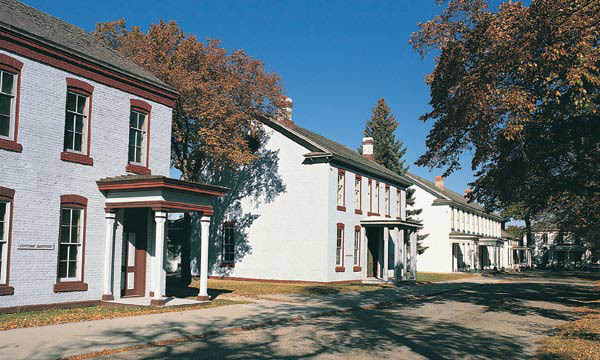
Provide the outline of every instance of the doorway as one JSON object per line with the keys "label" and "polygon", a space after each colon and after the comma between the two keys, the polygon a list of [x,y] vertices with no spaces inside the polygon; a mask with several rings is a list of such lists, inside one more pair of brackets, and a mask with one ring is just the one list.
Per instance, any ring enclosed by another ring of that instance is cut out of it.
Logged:
{"label": "doorway", "polygon": [[366,233],[368,241],[367,264],[367,277],[377,277],[378,272],[379,254],[379,233],[378,229],[374,228],[367,228]]}
{"label": "doorway", "polygon": [[148,208],[141,208],[139,209],[125,209],[124,222],[124,230],[122,268],[122,277],[121,296],[145,296],[146,262],[148,235]]}

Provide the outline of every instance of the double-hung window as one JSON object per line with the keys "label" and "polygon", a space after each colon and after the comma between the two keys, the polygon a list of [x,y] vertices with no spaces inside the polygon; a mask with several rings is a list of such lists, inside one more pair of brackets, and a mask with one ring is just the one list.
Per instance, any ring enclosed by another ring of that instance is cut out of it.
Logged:
{"label": "double-hung window", "polygon": [[343,267],[344,265],[344,224],[338,222],[337,226],[336,239],[336,258],[335,262],[336,266],[336,272],[344,271]]}
{"label": "double-hung window", "polygon": [[373,211],[373,196],[372,181],[370,178],[368,181],[368,189],[369,207],[369,213],[372,213]]}
{"label": "double-hung window", "polygon": [[354,246],[353,263],[355,267],[359,267],[360,265],[360,255],[361,235],[361,230],[359,226],[357,226],[356,228],[355,226],[354,239]]}
{"label": "double-hung window", "polygon": [[16,152],[22,152],[22,146],[17,142],[18,128],[20,81],[23,63],[14,58],[4,54],[0,54],[0,149]]}
{"label": "double-hung window", "polygon": [[376,205],[377,213],[378,216],[380,213],[380,206],[379,202],[380,194],[380,189],[379,182],[376,182],[375,187],[376,187],[374,197],[375,195],[374,201]]}
{"label": "double-hung window", "polygon": [[147,134],[146,127],[146,114],[132,109],[130,113],[129,147],[129,163],[145,166],[146,138]]}
{"label": "double-hung window", "polygon": [[233,222],[227,222],[223,224],[222,232],[223,230],[222,243],[222,261],[223,265],[233,265],[235,261],[235,228]]}
{"label": "double-hung window", "polygon": [[385,185],[385,205],[384,203],[385,209],[385,215],[388,217],[390,217],[390,205],[391,207],[390,200],[390,187],[389,185]]}
{"label": "double-hung window", "polygon": [[88,97],[71,91],[67,91],[65,126],[64,143],[64,151],[80,153],[84,153],[86,149],[85,133],[89,130],[87,128],[88,106]]}
{"label": "double-hung window", "polygon": [[12,212],[13,207],[12,207],[14,195],[14,190],[0,186],[0,296],[10,295],[14,295],[14,289],[8,285],[9,281],[9,275],[10,241]]}
{"label": "double-hung window", "polygon": [[355,178],[355,189],[354,193],[355,197],[355,213],[360,214],[362,214],[362,178],[360,175],[356,175]]}
{"label": "double-hung window", "polygon": [[338,169],[337,184],[337,209],[342,211],[346,211],[345,204],[345,171],[340,169]]}
{"label": "double-hung window", "polygon": [[81,208],[61,207],[60,232],[59,255],[58,277],[60,281],[77,281],[81,280],[81,265],[83,234],[84,211]]}

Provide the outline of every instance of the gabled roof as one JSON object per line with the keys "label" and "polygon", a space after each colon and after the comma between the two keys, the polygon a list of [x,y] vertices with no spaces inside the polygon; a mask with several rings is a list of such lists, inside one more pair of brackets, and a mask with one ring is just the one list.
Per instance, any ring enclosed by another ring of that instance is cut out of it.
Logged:
{"label": "gabled roof", "polygon": [[503,221],[504,219],[498,215],[489,213],[480,205],[474,202],[470,202],[462,195],[447,188],[443,189],[438,188],[434,183],[430,181],[409,172],[407,172],[406,177],[415,185],[420,187],[438,198],[433,201],[434,205],[443,205],[450,204],[477,212],[477,213],[491,217],[499,221]]}
{"label": "gabled roof", "polygon": [[262,118],[261,122],[279,132],[285,136],[307,148],[310,152],[304,155],[308,159],[323,159],[328,162],[336,163],[350,167],[400,186],[405,188],[413,184],[404,177],[399,175],[379,164],[362,156],[356,151],[316,133],[292,123],[284,125],[279,122]]}
{"label": "gabled roof", "polygon": [[0,0],[0,27],[46,44],[55,47],[109,69],[120,72],[151,84],[165,90],[173,92],[174,90],[149,72],[123,57],[94,38],[91,34],[80,28],[41,11],[26,5],[16,0]]}

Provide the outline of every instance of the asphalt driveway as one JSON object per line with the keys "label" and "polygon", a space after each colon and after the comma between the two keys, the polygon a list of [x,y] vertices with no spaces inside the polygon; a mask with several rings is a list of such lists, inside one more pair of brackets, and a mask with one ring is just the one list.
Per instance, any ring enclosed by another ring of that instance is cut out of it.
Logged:
{"label": "asphalt driveway", "polygon": [[572,309],[598,299],[597,289],[593,285],[594,277],[587,279],[557,274],[550,276],[546,273],[537,275],[528,274],[496,278],[496,283],[467,287],[427,299],[378,310],[356,310],[338,315],[307,320],[276,326],[158,347],[152,347],[108,356],[107,358],[135,359],[142,358],[227,358],[236,359],[259,358],[348,358],[352,359],[381,358],[415,359],[420,358],[512,359],[529,358],[535,353],[538,341],[552,332],[555,327],[566,321],[577,318]]}

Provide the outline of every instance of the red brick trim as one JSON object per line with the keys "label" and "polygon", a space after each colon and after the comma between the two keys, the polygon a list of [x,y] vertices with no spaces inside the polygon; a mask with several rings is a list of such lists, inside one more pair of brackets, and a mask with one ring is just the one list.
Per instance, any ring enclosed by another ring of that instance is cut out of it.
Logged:
{"label": "red brick trim", "polygon": [[167,211],[171,210],[188,211],[196,211],[201,212],[205,215],[210,216],[213,214],[213,210],[212,206],[190,204],[186,203],[156,200],[158,201],[147,201],[125,202],[106,203],[105,211],[111,211],[116,209],[131,208],[142,208],[149,207],[156,211]]}
{"label": "red brick trim", "polygon": [[327,282],[317,281],[295,280],[290,280],[268,279],[249,278],[237,277],[231,277],[223,275],[221,276],[208,276],[209,279],[216,280],[223,280],[244,281],[248,281],[270,283],[277,283],[300,284],[342,284],[355,283],[360,280],[353,280],[333,281]]}
{"label": "red brick trim", "polygon": [[102,295],[102,296],[101,300],[104,301],[112,301],[114,300],[114,296],[112,295]]}
{"label": "red brick trim", "polygon": [[150,104],[142,100],[136,99],[130,99],[130,103],[131,107],[137,111],[141,111],[147,113],[145,114],[150,114],[152,107]]}
{"label": "red brick trim", "polygon": [[[83,209],[83,227],[81,263],[81,281],[75,281],[61,282],[58,276],[58,256],[57,259],[57,282],[54,286],[54,292],[61,292],[84,291],[88,291],[88,285],[84,282],[86,250],[87,224],[87,211],[88,199],[82,196],[74,194],[61,195],[61,208],[66,207]],[[60,249],[60,240],[58,240],[58,245]]]}
{"label": "red brick trim", "polygon": [[151,170],[146,166],[142,166],[129,163],[128,163],[125,168],[126,172],[134,173],[140,175],[151,175]]}
{"label": "red brick trim", "polygon": [[68,89],[86,96],[91,96],[94,90],[94,88],[92,85],[78,79],[67,77],[66,80]]}
{"label": "red brick trim", "polygon": [[380,215],[379,213],[371,212],[367,212],[367,216],[380,216]]}
{"label": "red brick trim", "polygon": [[346,207],[344,206],[339,206],[339,204],[336,208],[337,210],[345,212],[346,211]]}
{"label": "red brick trim", "polygon": [[363,214],[362,210],[359,209],[355,209],[355,214],[363,215],[361,214]]}
{"label": "red brick trim", "polygon": [[343,266],[336,266],[335,271],[336,272],[345,272],[345,267]]}
{"label": "red brick trim", "polygon": [[[63,151],[60,155],[60,159],[63,161],[75,163],[84,165],[93,166],[93,160],[90,156],[72,152]],[[88,141],[88,145],[89,147],[89,143]]]}
{"label": "red brick trim", "polygon": [[37,311],[51,309],[56,309],[58,308],[63,309],[79,307],[85,307],[102,305],[110,306],[114,304],[106,304],[99,300],[90,300],[92,301],[87,301],[65,302],[49,304],[27,305],[22,306],[4,307],[0,307],[0,314],[4,314],[26,312]]}
{"label": "red brick trim", "polygon": [[[78,281],[74,282],[59,282],[55,284],[53,289],[55,293],[66,292],[88,291],[88,284],[83,282],[84,281]],[[82,272],[83,274],[83,270],[82,268]]]}
{"label": "red brick trim", "polygon": [[210,301],[210,297],[208,296],[197,296],[196,299],[198,301]]}
{"label": "red brick trim", "polygon": [[8,229],[6,246],[7,246],[6,273],[6,280],[4,284],[0,284],[0,295],[5,296],[14,294],[14,288],[10,286],[9,287],[10,281],[11,249],[12,237],[13,224],[14,212],[14,199],[15,191],[16,190],[0,186],[0,200],[7,202],[9,210]]}
{"label": "red brick trim", "polygon": [[67,194],[65,195],[61,195],[61,205],[64,206],[83,208],[87,207],[88,200],[84,197],[79,195],[71,194]]}
{"label": "red brick trim", "polygon": [[4,54],[0,54],[0,69],[17,74],[17,78],[15,99],[14,132],[12,135],[12,139],[0,139],[0,149],[20,153],[22,152],[22,145],[18,143],[19,118],[21,85],[21,71],[23,66],[22,62],[14,58]]}
{"label": "red brick trim", "polygon": [[361,272],[362,270],[361,266],[354,266],[353,268],[353,272]]}
{"label": "red brick trim", "polygon": [[137,79],[132,76],[107,68],[62,50],[35,40],[30,39],[6,29],[0,29],[0,48],[1,48],[71,73],[112,87],[162,104],[172,108],[178,95],[174,92],[166,90],[142,80]]}

